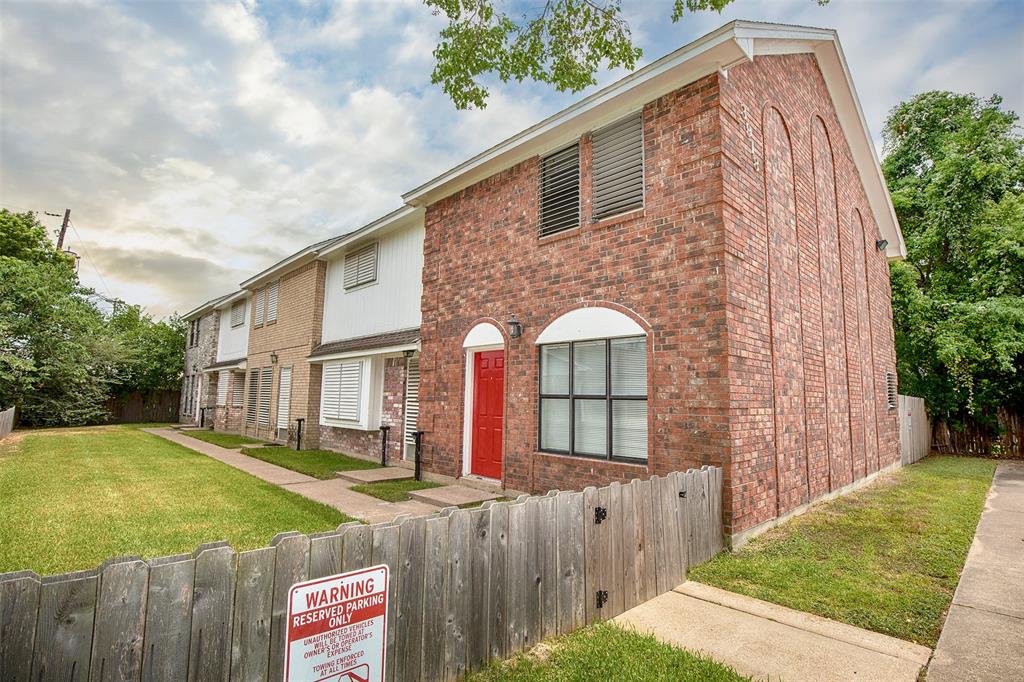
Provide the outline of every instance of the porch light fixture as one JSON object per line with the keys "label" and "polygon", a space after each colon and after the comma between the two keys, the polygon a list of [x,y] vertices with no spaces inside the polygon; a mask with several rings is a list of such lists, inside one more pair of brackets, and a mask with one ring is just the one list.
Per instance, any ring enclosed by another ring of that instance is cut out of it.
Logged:
{"label": "porch light fixture", "polygon": [[514,314],[513,314],[507,323],[508,327],[509,335],[511,339],[516,339],[522,336],[523,327]]}
{"label": "porch light fixture", "polygon": [[413,350],[408,350],[408,349],[403,351],[403,355],[406,360],[407,358],[407,360],[413,356],[414,352]]}
{"label": "porch light fixture", "polygon": [[888,241],[884,239],[877,239],[876,242],[876,248],[880,251],[884,251],[888,245]]}
{"label": "porch light fixture", "polygon": [[270,355],[270,360],[272,364],[276,364],[278,361],[278,356],[276,352],[272,352]]}

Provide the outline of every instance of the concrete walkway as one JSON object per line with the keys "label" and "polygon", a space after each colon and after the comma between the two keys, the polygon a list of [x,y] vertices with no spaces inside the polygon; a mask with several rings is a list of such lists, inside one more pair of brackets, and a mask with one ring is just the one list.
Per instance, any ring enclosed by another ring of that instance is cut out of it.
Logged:
{"label": "concrete walkway", "polygon": [[374,497],[356,492],[350,489],[354,482],[337,479],[322,480],[242,454],[236,450],[227,449],[183,434],[171,428],[152,428],[143,430],[189,448],[263,480],[310,499],[332,507],[345,514],[368,523],[387,522],[402,514],[417,516],[436,513],[437,507],[414,501],[393,503],[380,500]]}
{"label": "concrete walkway", "polygon": [[932,651],[926,647],[688,580],[675,589],[624,613],[614,621],[652,634],[666,643],[703,653],[755,679],[817,681],[848,680],[890,682],[916,682]]}
{"label": "concrete walkway", "polygon": [[998,465],[983,512],[928,672],[928,682],[945,682],[951,680],[993,681],[1024,680],[1024,462],[1003,462]]}

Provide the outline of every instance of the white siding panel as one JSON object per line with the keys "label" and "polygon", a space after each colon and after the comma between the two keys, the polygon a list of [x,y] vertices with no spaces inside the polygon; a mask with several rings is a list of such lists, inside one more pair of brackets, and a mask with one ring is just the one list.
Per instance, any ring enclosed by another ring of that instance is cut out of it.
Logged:
{"label": "white siding panel", "polygon": [[424,233],[422,224],[382,236],[378,246],[377,284],[347,291],[344,287],[344,253],[329,262],[326,282],[322,340],[326,342],[416,327],[420,326]]}
{"label": "white siding panel", "polygon": [[220,316],[217,351],[217,361],[219,362],[247,357],[248,346],[249,324],[248,306],[249,297],[243,300],[243,324],[233,327],[232,322],[231,306],[226,306],[220,310]]}

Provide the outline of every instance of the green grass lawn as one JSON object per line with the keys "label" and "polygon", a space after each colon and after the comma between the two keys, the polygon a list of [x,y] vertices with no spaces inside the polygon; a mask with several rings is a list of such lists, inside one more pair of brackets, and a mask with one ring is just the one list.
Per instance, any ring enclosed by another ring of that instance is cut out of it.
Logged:
{"label": "green grass lawn", "polygon": [[180,433],[196,439],[222,447],[232,449],[237,449],[243,445],[252,444],[258,444],[264,441],[229,433],[209,431],[181,431]]}
{"label": "green grass lawn", "polygon": [[273,447],[269,448],[248,448],[241,450],[244,454],[323,480],[334,478],[336,472],[377,468],[381,467],[378,463],[350,457],[340,453],[324,450],[309,450],[297,451],[284,447]]}
{"label": "green grass lawn", "polygon": [[609,623],[602,623],[544,643],[544,655],[521,654],[505,662],[498,662],[483,671],[468,677],[466,682],[588,682],[598,680],[641,682],[686,681],[731,682],[750,679],[739,675],[732,669],[711,659],[658,642],[654,637],[623,629]]}
{"label": "green grass lawn", "polygon": [[954,457],[929,457],[859,492],[828,502],[757,538],[733,554],[724,554],[691,570],[688,578],[932,647],[934,648],[977,525],[996,464],[990,460]]}
{"label": "green grass lawn", "polygon": [[45,574],[97,567],[103,560],[116,555],[140,555],[147,558],[192,551],[198,544],[226,539],[237,551],[266,546],[275,533],[292,530],[309,533],[331,529],[351,519],[329,507],[311,501],[176,444],[133,428],[105,426],[25,432],[0,447],[0,572],[29,569]]}
{"label": "green grass lawn", "polygon": [[426,481],[404,480],[388,481],[376,483],[355,485],[351,487],[353,491],[369,495],[390,502],[398,502],[410,500],[408,492],[419,490],[441,487],[441,483]]}

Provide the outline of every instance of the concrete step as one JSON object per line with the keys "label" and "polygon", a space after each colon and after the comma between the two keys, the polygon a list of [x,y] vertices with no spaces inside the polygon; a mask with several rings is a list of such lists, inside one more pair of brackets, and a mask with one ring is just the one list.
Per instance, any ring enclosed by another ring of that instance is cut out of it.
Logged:
{"label": "concrete step", "polygon": [[408,480],[414,478],[414,472],[408,469],[397,467],[383,467],[379,468],[336,472],[336,477],[346,481],[362,484],[366,484],[390,481]]}
{"label": "concrete step", "polygon": [[499,499],[502,495],[460,485],[451,485],[414,491],[409,492],[410,499],[422,502],[441,508],[476,503],[481,503],[485,501]]}

